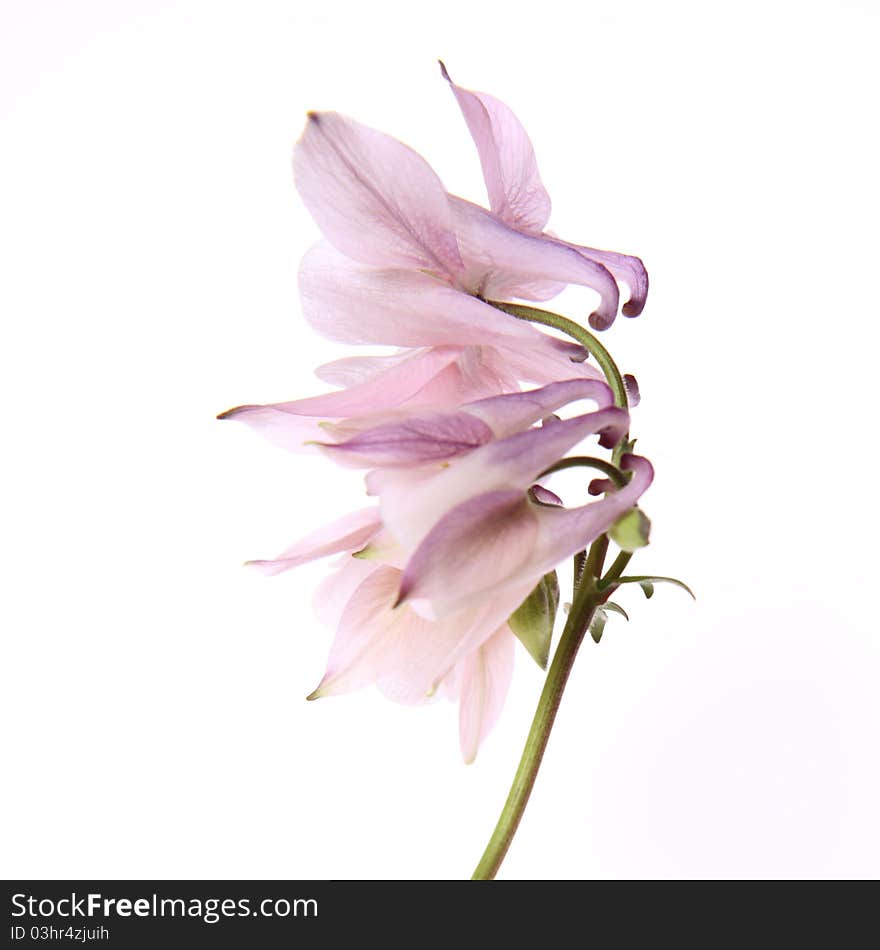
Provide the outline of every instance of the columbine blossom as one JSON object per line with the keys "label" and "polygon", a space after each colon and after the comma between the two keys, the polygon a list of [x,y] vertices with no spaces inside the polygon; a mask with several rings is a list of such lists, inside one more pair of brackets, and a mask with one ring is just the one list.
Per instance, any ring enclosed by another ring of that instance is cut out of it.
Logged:
{"label": "columbine blossom", "polygon": [[[612,406],[611,392],[604,383],[574,378],[531,391],[483,399],[446,413],[416,413],[323,445],[324,452],[348,465],[370,469],[368,483],[381,502],[378,508],[359,511],[306,538],[271,561],[255,562],[266,573],[277,573],[317,558],[342,553],[350,555],[321,597],[345,601],[324,678],[312,697],[332,695],[375,682],[392,699],[415,704],[440,690],[459,701],[462,751],[469,762],[500,711],[509,681],[513,635],[506,622],[538,582],[564,558],[588,545],[635,504],[652,479],[648,461],[629,456],[622,463],[635,474],[628,484],[587,505],[568,509],[535,482],[544,470],[573,446],[595,433],[605,445],[615,445],[628,425],[627,413]],[[591,398],[597,410],[562,421],[552,414],[571,402]],[[492,703],[474,699],[473,690],[484,688],[487,675],[492,684]]]}
{"label": "columbine blossom", "polygon": [[304,258],[300,275],[306,318],[319,326],[337,318],[338,311],[359,313],[383,335],[389,319],[388,310],[402,301],[425,322],[442,323],[468,313],[481,322],[486,299],[547,300],[569,283],[597,290],[601,302],[589,319],[594,328],[605,329],[614,321],[620,301],[615,274],[631,284],[632,294],[623,312],[633,317],[642,310],[647,289],[647,275],[639,259],[571,244],[543,232],[551,204],[539,177],[531,143],[512,111],[494,98],[452,86],[477,146],[490,198],[491,211],[447,193],[437,175],[419,155],[399,141],[336,113],[312,113],[294,154],[295,177],[301,197],[332,247],[320,245]]}
{"label": "columbine blossom", "polygon": [[[648,276],[642,261],[637,257],[566,242],[544,231],[550,216],[551,200],[540,178],[532,145],[523,127],[510,109],[493,96],[464,89],[452,81],[443,63],[440,69],[455,95],[478,151],[492,211],[499,220],[525,235],[538,236],[566,247],[608,270],[616,280],[626,283],[630,289],[630,299],[622,306],[622,313],[628,317],[638,316],[644,308],[648,290]],[[596,329],[603,329],[610,325],[613,315],[608,308],[596,314],[591,322]]]}

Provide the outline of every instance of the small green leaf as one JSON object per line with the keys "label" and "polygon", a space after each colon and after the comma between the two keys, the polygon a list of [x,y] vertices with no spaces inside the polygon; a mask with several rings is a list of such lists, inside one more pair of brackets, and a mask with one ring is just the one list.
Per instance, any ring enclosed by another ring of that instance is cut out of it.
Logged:
{"label": "small green leaf", "polygon": [[643,576],[626,576],[618,578],[614,582],[615,585],[621,585],[629,583],[637,583],[641,586],[647,597],[652,596],[655,583],[669,583],[679,587],[684,590],[696,601],[695,595],[688,585],[682,581],[672,577],[662,576],[645,575]]}
{"label": "small green leaf", "polygon": [[604,605],[604,609],[607,611],[612,611],[621,615],[625,618],[625,620],[629,621],[628,615],[624,609],[619,605],[613,602],[608,601]]}
{"label": "small green leaf", "polygon": [[541,668],[546,670],[555,619],[559,603],[559,586],[555,571],[545,575],[526,599],[510,617],[508,622],[511,629]]}
{"label": "small green leaf", "polygon": [[589,630],[592,639],[598,644],[601,639],[607,619],[607,614],[603,608],[597,608],[590,623]]}
{"label": "small green leaf", "polygon": [[649,540],[650,530],[650,521],[640,508],[634,508],[621,517],[608,532],[609,537],[624,551],[630,552],[647,545]]}

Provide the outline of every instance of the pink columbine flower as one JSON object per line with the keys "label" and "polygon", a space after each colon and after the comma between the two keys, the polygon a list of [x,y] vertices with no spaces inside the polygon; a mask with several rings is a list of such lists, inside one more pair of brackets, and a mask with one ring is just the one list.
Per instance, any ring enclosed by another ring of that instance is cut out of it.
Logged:
{"label": "pink columbine flower", "polygon": [[490,320],[486,299],[547,300],[569,283],[597,290],[601,302],[589,319],[594,328],[605,329],[614,321],[620,300],[616,277],[630,284],[631,295],[622,312],[633,317],[642,311],[647,291],[647,273],[638,258],[570,244],[544,232],[551,203],[539,177],[532,144],[515,115],[497,99],[457,87],[450,82],[478,149],[490,200],[491,211],[447,193],[436,174],[417,153],[393,138],[336,113],[312,113],[294,153],[295,179],[302,198],[329,242],[318,245],[302,260],[300,283],[306,316],[314,326],[331,336],[356,334],[362,342],[414,345],[400,337],[414,321],[440,328],[462,320],[480,330],[484,342],[493,342],[484,321]]}
{"label": "pink columbine flower", "polygon": [[[322,609],[338,626],[324,678],[312,697],[336,694],[374,682],[390,699],[417,704],[438,691],[459,701],[462,751],[469,762],[497,717],[509,684],[514,636],[506,622],[547,571],[606,531],[633,506],[650,483],[653,473],[647,460],[627,455],[622,465],[634,473],[628,484],[587,505],[568,509],[535,481],[542,471],[589,435],[598,434],[604,444],[615,444],[628,423],[627,413],[611,405],[611,391],[601,382],[573,378],[533,391],[483,399],[447,413],[415,413],[322,446],[326,453],[351,465],[372,468],[367,480],[381,506],[356,512],[298,543],[273,560],[254,562],[265,573],[277,573],[314,559],[340,553],[350,555],[319,593]],[[552,414],[563,406],[585,398],[596,402],[597,410],[562,421]]]}

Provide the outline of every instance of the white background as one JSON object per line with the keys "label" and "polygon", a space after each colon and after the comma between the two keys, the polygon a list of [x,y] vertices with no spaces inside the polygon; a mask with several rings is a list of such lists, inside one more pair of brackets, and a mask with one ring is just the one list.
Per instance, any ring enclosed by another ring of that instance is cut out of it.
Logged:
{"label": "white background", "polygon": [[[536,2],[352,3],[2,0],[2,377],[3,397],[4,877],[462,877],[470,873],[501,806],[541,684],[540,672],[522,654],[503,719],[472,767],[460,763],[455,709],[442,702],[416,711],[392,705],[372,691],[309,704],[331,637],[312,617],[310,599],[323,565],[268,581],[241,568],[360,501],[359,479],[320,460],[290,457],[214,414],[238,403],[283,400],[323,390],[310,369],[349,351],[313,336],[298,313],[297,260],[318,233],[293,191],[288,158],[308,108],[335,108],[406,140],[430,160],[450,190],[483,201],[477,155],[434,61],[442,55],[457,81],[508,101],[529,129],[555,207],[551,227],[571,240],[640,254],[652,275],[648,309],[638,321],[619,320],[604,339],[643,388],[633,428],[658,474],[644,505],[654,522],[654,542],[635,565],[684,577],[699,594],[695,604],[672,588],[620,596],[633,620],[611,620],[600,647],[587,643],[579,660],[529,809],[502,873],[508,877],[875,877],[880,870],[876,475],[878,6],[871,2]],[[582,317],[593,304],[585,290],[559,304]]]}

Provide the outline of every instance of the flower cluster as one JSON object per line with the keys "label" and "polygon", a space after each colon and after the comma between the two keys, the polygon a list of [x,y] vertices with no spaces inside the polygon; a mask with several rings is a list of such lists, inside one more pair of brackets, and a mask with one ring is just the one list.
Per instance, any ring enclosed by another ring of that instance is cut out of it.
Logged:
{"label": "flower cluster", "polygon": [[[342,555],[315,598],[319,614],[337,628],[324,676],[311,699],[373,684],[394,701],[416,704],[440,694],[459,702],[461,752],[468,762],[498,717],[510,680],[517,635],[535,653],[526,625],[512,620],[538,591],[548,598],[546,578],[562,560],[577,555],[631,512],[653,477],[648,460],[625,452],[629,421],[626,400],[578,342],[565,342],[521,317],[512,301],[545,301],[573,283],[596,291],[600,301],[588,319],[594,330],[610,327],[620,307],[620,281],[629,291],[622,313],[635,317],[644,307],[648,278],[639,258],[568,243],[545,231],[551,202],[540,179],[531,143],[515,115],[494,97],[462,89],[444,71],[478,150],[489,198],[488,210],[448,193],[428,164],[407,145],[336,113],[312,113],[294,152],[295,185],[326,239],[307,252],[299,273],[304,316],[318,332],[343,343],[397,346],[392,355],[349,357],[319,368],[318,378],[341,388],[326,394],[279,404],[241,406],[222,415],[243,421],[287,449],[320,451],[338,465],[365,470],[366,491],[375,504],[341,518],[270,561],[251,562],[273,574],[316,559]],[[591,436],[614,452],[613,479],[594,482],[591,491],[602,498],[569,508],[540,481],[574,447]],[[593,408],[562,419],[566,408],[586,399]]]}

